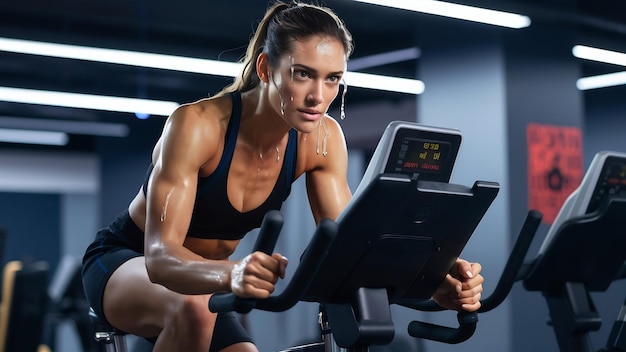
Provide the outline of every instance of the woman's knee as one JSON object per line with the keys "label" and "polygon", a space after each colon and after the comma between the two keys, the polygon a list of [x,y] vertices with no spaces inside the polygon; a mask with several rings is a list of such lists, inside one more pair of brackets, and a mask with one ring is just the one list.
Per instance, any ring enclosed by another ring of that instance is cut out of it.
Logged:
{"label": "woman's knee", "polygon": [[208,309],[208,299],[206,296],[198,295],[184,295],[176,306],[172,314],[172,322],[179,326],[183,326],[192,334],[207,334],[210,336],[214,327],[217,315]]}

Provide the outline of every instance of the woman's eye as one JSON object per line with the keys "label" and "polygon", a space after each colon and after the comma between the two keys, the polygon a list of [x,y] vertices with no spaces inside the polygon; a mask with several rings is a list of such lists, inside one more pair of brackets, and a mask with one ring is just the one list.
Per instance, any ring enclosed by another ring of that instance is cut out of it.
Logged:
{"label": "woman's eye", "polygon": [[328,78],[331,83],[338,83],[341,79],[341,77],[339,76],[332,76]]}
{"label": "woman's eye", "polygon": [[299,78],[308,78],[309,76],[308,72],[300,70],[299,70],[295,72],[295,76]]}

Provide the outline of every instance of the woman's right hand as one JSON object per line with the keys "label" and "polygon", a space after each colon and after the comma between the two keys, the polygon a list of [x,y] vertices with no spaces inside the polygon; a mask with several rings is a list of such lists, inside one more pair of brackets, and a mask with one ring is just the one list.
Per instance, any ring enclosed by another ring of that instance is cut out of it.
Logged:
{"label": "woman's right hand", "polygon": [[237,296],[244,298],[266,298],[274,291],[275,285],[279,278],[284,278],[286,267],[288,262],[287,258],[276,252],[270,256],[261,252],[257,251],[236,262],[233,267],[230,274],[230,287],[232,292]]}

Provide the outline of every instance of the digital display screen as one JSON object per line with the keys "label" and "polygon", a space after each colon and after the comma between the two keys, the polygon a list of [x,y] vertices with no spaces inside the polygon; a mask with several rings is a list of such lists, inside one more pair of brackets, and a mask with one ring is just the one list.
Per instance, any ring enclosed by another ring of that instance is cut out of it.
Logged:
{"label": "digital display screen", "polygon": [[418,179],[424,181],[449,182],[461,142],[461,134],[454,130],[444,130],[433,128],[427,128],[420,130],[412,128],[400,128],[395,131],[393,142],[385,160],[385,165],[381,172],[392,174],[403,174],[408,176],[412,179]]}
{"label": "digital display screen", "polygon": [[611,196],[626,197],[626,159],[615,157],[608,157],[605,162],[599,179],[588,206],[587,213],[590,213],[596,210],[605,199]]}
{"label": "digital display screen", "polygon": [[394,172],[409,174],[437,174],[441,172],[445,162],[450,146],[447,142],[438,141],[405,137],[402,141],[396,155],[389,156],[396,161],[392,167]]}

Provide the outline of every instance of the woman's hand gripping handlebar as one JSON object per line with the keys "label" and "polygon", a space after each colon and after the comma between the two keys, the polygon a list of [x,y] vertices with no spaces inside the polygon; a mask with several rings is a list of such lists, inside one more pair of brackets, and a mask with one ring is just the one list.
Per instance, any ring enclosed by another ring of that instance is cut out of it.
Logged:
{"label": "woman's hand gripping handlebar", "polygon": [[[530,247],[532,241],[541,222],[542,213],[532,210],[528,213],[515,244],[497,285],[492,294],[487,298],[481,301],[481,308],[476,312],[459,312],[457,316],[459,327],[453,328],[416,321],[409,322],[408,330],[410,336],[454,344],[462,342],[470,338],[475,331],[479,313],[490,311],[502,303],[509,293],[515,281],[519,280],[520,272],[524,270],[524,259]],[[433,301],[423,301],[419,302],[400,302],[401,305],[414,309],[424,311],[437,311],[444,310]]]}
{"label": "woman's hand gripping handlebar", "polygon": [[[232,293],[219,293],[213,294],[209,301],[209,309],[215,313],[230,311],[235,311],[239,313],[247,313],[254,308],[269,311],[277,312],[286,310],[294,306],[307,291],[317,272],[337,232],[337,225],[333,220],[324,219],[318,226],[307,248],[301,257],[300,263],[296,269],[292,278],[285,289],[281,294],[262,299],[241,298]],[[283,224],[282,214],[278,211],[269,211],[264,218],[253,251],[260,251],[269,255],[273,251]]]}
{"label": "woman's hand gripping handlebar", "polygon": [[[283,215],[278,211],[270,211],[265,216],[263,220],[259,231],[258,236],[253,248],[253,252],[259,251],[269,255],[273,252],[274,248],[283,225]],[[209,301],[209,309],[216,313],[228,311],[235,311],[241,313],[248,313],[256,304],[256,299],[238,297],[233,293],[217,293],[212,295]]]}

